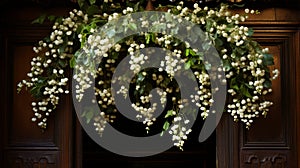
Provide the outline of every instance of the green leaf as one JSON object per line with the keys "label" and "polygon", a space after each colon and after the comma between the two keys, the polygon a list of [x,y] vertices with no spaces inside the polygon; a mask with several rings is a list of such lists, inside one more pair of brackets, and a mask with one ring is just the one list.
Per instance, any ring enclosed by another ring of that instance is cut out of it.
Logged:
{"label": "green leaf", "polygon": [[37,82],[43,86],[44,86],[44,84],[47,78],[45,77],[38,77],[38,81]]}
{"label": "green leaf", "polygon": [[237,3],[233,3],[233,7],[234,6],[241,8],[245,6],[245,4],[243,3],[239,4]]}
{"label": "green leaf", "polygon": [[269,54],[264,54],[264,59],[263,60],[264,64],[268,66],[273,65],[274,65],[274,62],[273,55]]}
{"label": "green leaf", "polygon": [[63,17],[57,17],[56,20],[56,22],[61,23],[63,19]]}
{"label": "green leaf", "polygon": [[267,80],[263,83],[264,87],[268,88],[271,88],[272,84],[273,83],[269,80]]}
{"label": "green leaf", "polygon": [[173,35],[177,35],[179,30],[179,26],[175,26],[177,27],[173,27],[171,30],[171,34]]}
{"label": "green leaf", "polygon": [[152,42],[155,42],[156,38],[156,35],[153,33],[151,33],[151,38]]}
{"label": "green leaf", "polygon": [[46,14],[43,14],[41,15],[30,23],[34,24],[37,23],[39,24],[43,24],[47,16]]}
{"label": "green leaf", "polygon": [[246,50],[239,47],[237,47],[236,46],[235,51],[241,55],[244,55],[246,51]]}
{"label": "green leaf", "polygon": [[149,44],[150,43],[151,35],[152,34],[146,34],[146,38],[145,36],[146,40],[146,44]]}
{"label": "green leaf", "polygon": [[190,49],[186,49],[185,52],[185,56],[188,56],[189,54]]}
{"label": "green leaf", "polygon": [[66,45],[63,45],[59,47],[58,53],[61,54],[65,52],[65,49]]}
{"label": "green leaf", "polygon": [[174,116],[173,112],[175,111],[171,110],[168,110],[166,116],[165,114],[165,118],[167,118],[171,116]]}
{"label": "green leaf", "polygon": [[119,57],[119,53],[117,52],[112,52],[111,55],[112,60],[113,59],[117,59]]}
{"label": "green leaf", "polygon": [[138,11],[140,6],[140,2],[137,2],[134,6],[134,11]]}
{"label": "green leaf", "polygon": [[193,56],[197,55],[196,54],[196,52],[194,50],[190,49],[189,53]]}
{"label": "green leaf", "polygon": [[30,89],[30,93],[33,97],[37,99],[42,97],[43,94],[42,93],[41,88],[42,90],[42,85],[40,84],[38,85],[37,85],[33,87]]}
{"label": "green leaf", "polygon": [[239,85],[238,87],[237,79],[236,78],[232,78],[230,82],[230,88],[237,90],[239,90]]}
{"label": "green leaf", "polygon": [[154,14],[150,16],[150,21],[154,22],[159,20],[159,19],[158,15]]}
{"label": "green leaf", "polygon": [[89,7],[88,6],[87,13],[90,17],[91,16],[97,13],[99,13],[99,9],[98,6],[94,5],[93,5]]}
{"label": "green leaf", "polygon": [[89,1],[91,5],[95,4],[96,0],[89,0]]}
{"label": "green leaf", "polygon": [[190,69],[190,68],[193,64],[192,60],[188,60],[185,64],[185,69]]}
{"label": "green leaf", "polygon": [[85,116],[86,118],[86,122],[89,124],[94,115],[94,112],[91,110],[87,112]]}
{"label": "green leaf", "polygon": [[129,25],[128,23],[128,27],[133,31],[137,31],[137,25],[134,23],[130,23]]}
{"label": "green leaf", "polygon": [[190,36],[189,34],[188,39],[191,43],[195,43],[198,39],[198,36],[194,35],[193,34],[194,33],[188,32],[188,33],[192,34]]}
{"label": "green leaf", "polygon": [[85,0],[77,0],[77,2],[80,8],[83,9],[85,5]]}
{"label": "green leaf", "polygon": [[45,37],[44,40],[46,43],[52,42],[51,41],[49,37]]}
{"label": "green leaf", "polygon": [[85,117],[86,118],[86,122],[88,125],[94,116],[94,111],[90,108],[86,108],[88,109],[85,109],[81,116],[81,117]]}
{"label": "green leaf", "polygon": [[59,59],[58,64],[63,68],[65,68],[67,65],[67,61],[65,60]]}
{"label": "green leaf", "polygon": [[219,38],[216,38],[215,40],[215,44],[216,48],[218,48],[222,46],[223,45],[223,41]]}
{"label": "green leaf", "polygon": [[230,60],[223,60],[223,66],[225,69],[225,71],[229,71],[231,69],[231,65],[229,61]]}
{"label": "green leaf", "polygon": [[252,28],[249,28],[248,31],[248,35],[251,36],[252,36],[254,32]]}
{"label": "green leaf", "polygon": [[74,68],[76,64],[76,60],[74,55],[70,60],[69,62],[70,66],[70,68]]}
{"label": "green leaf", "polygon": [[191,55],[192,56],[196,56],[197,53],[193,50],[191,49],[186,49],[185,52],[186,57],[187,56]]}
{"label": "green leaf", "polygon": [[190,32],[192,36],[196,37],[196,39],[200,38],[201,39],[206,39],[206,35],[203,33],[202,29],[197,26],[199,25],[196,25],[192,27],[191,31],[188,32]]}
{"label": "green leaf", "polygon": [[206,31],[209,32],[211,27],[212,27],[212,25],[213,21],[211,19],[207,19],[206,22]]}
{"label": "green leaf", "polygon": [[83,57],[83,62],[82,63],[86,66],[88,66],[90,63],[90,59],[87,57]]}
{"label": "green leaf", "polygon": [[164,15],[167,22],[173,22],[173,18],[171,14],[169,13],[165,13],[165,15]]}
{"label": "green leaf", "polygon": [[163,129],[166,130],[169,128],[170,124],[168,121],[166,121],[163,126]]}
{"label": "green leaf", "polygon": [[116,34],[115,29],[111,28],[111,29],[106,32],[108,33],[106,33],[109,38],[113,38],[111,37],[115,36],[115,32]]}
{"label": "green leaf", "polygon": [[48,20],[52,22],[55,21],[56,17],[57,16],[51,15],[49,15],[48,18]]}
{"label": "green leaf", "polygon": [[138,76],[137,81],[143,81],[145,78],[145,76],[141,73],[139,73]]}
{"label": "green leaf", "polygon": [[252,85],[247,84],[249,83],[244,83],[244,85],[248,87],[250,89],[254,89],[254,86]]}
{"label": "green leaf", "polygon": [[202,45],[203,49],[206,51],[207,51],[212,47],[212,43],[211,45],[210,43],[206,41],[207,42],[203,42]]}
{"label": "green leaf", "polygon": [[205,68],[206,70],[210,70],[212,66],[210,63],[204,63]]}
{"label": "green leaf", "polygon": [[150,30],[154,32],[162,32],[166,30],[166,24],[164,23],[156,23],[158,24],[154,24],[151,28]]}
{"label": "green leaf", "polygon": [[234,26],[232,23],[230,25],[229,23],[225,29],[228,33],[229,30],[229,33],[231,29],[235,27]]}
{"label": "green leaf", "polygon": [[251,98],[252,98],[252,96],[249,92],[247,87],[244,86],[246,85],[242,85],[240,89],[241,93],[245,96]]}

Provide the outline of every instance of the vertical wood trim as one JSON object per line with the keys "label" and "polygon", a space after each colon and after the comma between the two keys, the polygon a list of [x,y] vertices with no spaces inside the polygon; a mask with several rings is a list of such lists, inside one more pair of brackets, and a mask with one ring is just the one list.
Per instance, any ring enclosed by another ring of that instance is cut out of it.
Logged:
{"label": "vertical wood trim", "polygon": [[[5,52],[4,51],[5,47],[4,34],[1,30],[0,37],[0,81],[3,81],[1,82],[0,83],[0,88],[5,88],[6,83],[5,80],[5,59],[6,57],[4,56]],[[6,89],[0,89],[0,95],[3,95],[1,96],[0,97],[0,107],[2,107],[2,109],[0,111],[0,130],[1,136],[4,136],[5,130],[4,128],[5,124],[5,106],[4,106],[6,99],[4,99],[5,95]],[[4,161],[4,137],[0,138],[0,163],[3,163]]]}
{"label": "vertical wood trim", "polygon": [[71,97],[70,95],[64,97],[65,101],[64,102],[65,106],[63,111],[59,111],[62,113],[59,115],[60,125],[63,126],[57,129],[59,129],[63,128],[63,129],[60,134],[62,143],[61,141],[62,146],[61,147],[61,161],[60,163],[62,168],[69,168],[73,167],[72,157],[73,149],[73,135],[72,122],[73,118],[72,113],[72,106]]}
{"label": "vertical wood trim", "polygon": [[82,128],[80,123],[78,119],[77,120],[77,116],[76,114],[74,115],[75,121],[75,143],[74,141],[75,151],[74,149],[75,153],[74,157],[75,161],[75,167],[78,168],[82,168]]}
{"label": "vertical wood trim", "polygon": [[298,30],[295,36],[295,45],[296,51],[295,49],[296,59],[296,84],[297,82],[296,89],[296,103],[297,105],[296,110],[297,122],[296,120],[297,125],[296,127],[297,137],[296,142],[298,142],[297,147],[297,162],[298,168],[300,168],[300,143],[299,145],[300,139],[300,29],[298,26]]}
{"label": "vertical wood trim", "polygon": [[216,143],[217,149],[216,154],[217,164],[217,168],[239,168],[239,124],[233,121],[230,115],[226,113],[224,113],[221,120],[219,123],[217,128],[216,129]]}

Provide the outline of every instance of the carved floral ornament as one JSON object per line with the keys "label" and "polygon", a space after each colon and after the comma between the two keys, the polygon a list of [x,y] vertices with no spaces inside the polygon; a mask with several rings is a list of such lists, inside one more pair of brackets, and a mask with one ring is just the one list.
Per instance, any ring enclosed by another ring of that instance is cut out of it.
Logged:
{"label": "carved floral ornament", "polygon": [[[278,76],[278,70],[270,71],[269,66],[274,65],[273,56],[269,53],[268,48],[262,48],[259,43],[252,39],[253,30],[239,23],[246,21],[249,15],[258,15],[258,11],[245,9],[243,14],[235,14],[230,12],[233,5],[221,4],[214,7],[209,7],[191,1],[174,3],[170,5],[153,5],[142,0],[137,2],[127,1],[117,2],[110,0],[100,1],[90,0],[78,2],[80,8],[71,10],[68,16],[42,16],[33,22],[43,22],[46,18],[54,23],[51,34],[39,42],[33,49],[36,55],[31,62],[31,71],[27,74],[28,78],[21,81],[18,85],[18,92],[24,87],[32,94],[36,101],[32,102],[33,116],[31,120],[43,129],[47,129],[47,119],[59,104],[61,95],[72,93],[75,103],[83,101],[88,93],[93,93],[90,103],[98,105],[99,111],[85,107],[80,116],[88,123],[92,124],[95,131],[101,136],[105,129],[106,125],[113,122],[121,110],[117,105],[128,101],[126,113],[131,113],[135,119],[144,123],[147,132],[151,134],[151,128],[158,119],[163,121],[161,128],[161,133],[171,134],[175,145],[181,149],[188,135],[192,131],[189,125],[199,114],[203,119],[222,114],[223,111],[230,114],[235,120],[244,123],[248,129],[257,117],[266,116],[272,102],[264,97],[271,93],[272,80]],[[226,103],[222,108],[216,106],[222,87],[225,92]],[[157,110],[162,110],[163,114],[157,116]],[[74,75],[68,76],[70,67]],[[185,91],[189,96],[184,96]],[[195,86],[190,83],[196,82]]]}

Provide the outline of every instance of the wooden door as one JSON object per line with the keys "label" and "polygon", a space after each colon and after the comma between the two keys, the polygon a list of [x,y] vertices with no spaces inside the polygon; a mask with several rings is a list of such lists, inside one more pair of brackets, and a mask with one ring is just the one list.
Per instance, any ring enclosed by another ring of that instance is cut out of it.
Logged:
{"label": "wooden door", "polygon": [[55,7],[51,8],[46,8],[46,1],[40,4],[35,3],[31,1],[5,1],[0,3],[1,10],[0,15],[0,56],[0,62],[1,80],[0,89],[1,99],[0,104],[1,108],[0,113],[0,144],[1,148],[0,157],[0,167],[13,168],[17,167],[22,168],[41,167],[46,168],[73,167],[72,153],[73,147],[72,148],[73,136],[72,121],[73,117],[71,100],[65,96],[62,100],[63,106],[58,107],[56,115],[51,116],[47,130],[43,132],[37,127],[36,123],[30,122],[33,115],[31,104],[32,99],[28,92],[24,91],[17,95],[16,88],[19,81],[25,78],[30,69],[31,58],[35,55],[32,48],[38,41],[49,33],[50,29],[49,25],[34,25],[30,22],[40,15],[45,12],[63,13],[63,10]]}
{"label": "wooden door", "polygon": [[270,98],[274,103],[266,118],[259,118],[249,130],[240,125],[233,122],[231,118],[225,115],[217,130],[217,145],[218,149],[217,156],[220,168],[240,168],[238,167],[248,168],[252,167],[259,168],[292,168],[300,167],[299,158],[299,141],[300,143],[299,124],[300,120],[299,91],[300,67],[299,69],[300,47],[299,10],[291,10],[276,8],[269,8],[264,10],[261,14],[256,17],[250,18],[246,25],[254,28],[254,38],[258,40],[263,46],[268,48],[275,58],[275,67],[280,70],[280,77],[273,81],[273,92]]}
{"label": "wooden door", "polygon": [[300,157],[299,153],[300,149],[300,58],[300,15],[298,9],[263,8],[262,14],[246,23],[246,25],[255,29],[254,37],[264,46],[269,47],[275,58],[276,65],[280,70],[280,78],[274,82],[272,99],[275,103],[267,117],[258,119],[250,130],[246,130],[243,126],[233,122],[230,116],[225,114],[215,133],[203,144],[198,143],[197,138],[199,131],[194,131],[193,138],[187,143],[184,153],[173,148],[159,155],[145,158],[132,158],[124,157],[108,152],[93,142],[82,130],[74,114],[70,97],[64,97],[62,101],[63,105],[58,107],[58,111],[49,121],[50,126],[44,134],[30,119],[33,114],[30,106],[31,98],[29,94],[24,92],[17,96],[16,89],[17,82],[24,78],[29,70],[29,63],[34,54],[31,47],[50,32],[49,25],[31,25],[31,21],[42,13],[63,14],[69,11],[72,6],[68,0],[43,0],[34,2],[30,0],[17,0],[0,2],[0,89],[0,151],[0,163],[1,167],[83,167],[92,167],[96,164],[101,165],[105,163],[112,165],[117,163],[129,167],[181,167],[189,165],[196,165],[203,168],[207,167],[212,168],[217,164],[219,168],[278,167],[286,167],[291,168],[300,167]]}

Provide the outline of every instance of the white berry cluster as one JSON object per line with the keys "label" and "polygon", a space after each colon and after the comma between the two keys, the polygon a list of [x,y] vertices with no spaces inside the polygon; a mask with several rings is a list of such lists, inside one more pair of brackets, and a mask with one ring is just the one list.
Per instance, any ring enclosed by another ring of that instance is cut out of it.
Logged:
{"label": "white berry cluster", "polygon": [[195,95],[191,95],[192,101],[192,102],[197,104],[195,105],[200,108],[199,109],[201,113],[201,116],[204,120],[209,114],[209,109],[213,102],[210,86],[210,78],[208,74],[202,71],[202,72],[195,71],[194,74],[197,79],[198,79],[199,85],[199,90],[195,92],[197,93]]}
{"label": "white berry cluster", "polygon": [[144,118],[143,123],[144,124],[146,125],[146,131],[148,131],[150,130],[150,126],[152,125],[155,120],[156,122],[156,118],[153,117],[153,115],[155,111],[157,108],[157,103],[154,103],[150,106],[152,107],[145,107],[145,104],[148,104],[150,102],[150,98],[153,96],[150,94],[147,96],[140,96],[142,104],[138,103],[133,103],[132,106],[135,110],[136,111],[140,113],[136,117],[139,119]]}
{"label": "white berry cluster", "polygon": [[[244,85],[243,85],[238,88],[234,86],[228,89],[228,93],[232,96],[232,103],[228,104],[227,112],[231,113],[235,120],[240,120],[245,123],[248,129],[253,121],[253,118],[258,117],[262,114],[262,115],[266,115],[269,108],[273,103],[269,101],[260,100],[260,97],[272,92],[272,89],[264,87],[266,71],[261,67],[263,59],[263,54],[269,50],[264,48],[261,53],[256,53],[254,49],[247,55],[243,56],[236,62],[231,63],[233,69],[228,71],[226,77],[229,79],[235,76],[239,75],[248,82]],[[246,96],[240,99],[240,94],[238,94],[239,90],[237,89],[242,89],[246,92]],[[226,53],[222,56],[229,60]],[[237,58],[231,54],[231,59]],[[274,80],[277,76],[273,76]],[[242,74],[238,74],[239,71]],[[249,73],[251,75],[245,75]],[[277,73],[276,69],[274,72]]]}
{"label": "white berry cluster", "polygon": [[175,50],[171,52],[167,52],[167,55],[165,56],[165,60],[160,62],[161,69],[160,69],[161,71],[164,70],[167,72],[170,77],[174,77],[175,73],[180,70],[181,70],[182,66],[185,62],[185,60],[181,58],[182,56],[182,51],[180,50],[175,49]]}
{"label": "white berry cluster", "polygon": [[[86,90],[90,88],[93,81],[96,77],[97,76],[97,67],[95,67],[95,65],[101,58],[106,57],[108,56],[107,52],[112,46],[112,45],[108,38],[101,39],[101,36],[97,35],[98,36],[89,35],[86,42],[92,49],[94,55],[93,56],[90,52],[90,48],[85,48],[85,46],[79,55],[77,59],[77,64],[74,68],[75,72],[73,79],[75,79],[77,83],[76,88],[76,99],[80,102]],[[101,73],[101,69],[100,71],[99,72]],[[82,58],[83,60],[80,59]]]}
{"label": "white berry cluster", "polygon": [[95,130],[101,137],[103,133],[107,123],[108,120],[110,120],[106,117],[104,112],[101,112],[100,115],[98,115],[94,117],[94,122]]}
{"label": "white berry cluster", "polygon": [[32,122],[38,122],[38,126],[44,129],[47,127],[47,119],[51,112],[55,109],[59,102],[60,94],[69,94],[68,86],[68,82],[69,78],[65,75],[65,68],[67,67],[69,59],[73,54],[73,40],[63,41],[66,39],[71,39],[74,33],[77,29],[79,25],[88,21],[87,15],[84,15],[82,11],[75,9],[69,13],[69,17],[63,18],[61,22],[55,22],[52,28],[53,30],[48,39],[43,40],[39,41],[38,46],[33,48],[34,52],[38,55],[32,59],[31,64],[31,71],[26,75],[31,79],[27,80],[24,80],[18,84],[18,91],[20,91],[24,85],[27,88],[31,88],[31,91],[38,101],[36,102],[32,102],[32,108],[34,112],[34,117],[32,117]]}
{"label": "white berry cluster", "polygon": [[148,56],[142,53],[138,52],[133,52],[135,51],[139,51],[137,50],[145,48],[145,45],[143,44],[139,44],[141,45],[133,43],[132,43],[128,49],[128,53],[130,54],[130,60],[129,62],[130,66],[130,70],[131,70],[136,74],[141,71],[141,68],[143,64],[144,64],[147,59],[148,61]]}
{"label": "white berry cluster", "polygon": [[[228,6],[226,5],[221,6],[218,10],[210,9],[206,7],[202,8],[196,2],[190,12],[187,12],[188,9],[184,8],[182,4],[176,7],[182,17],[189,18],[193,22],[204,26],[206,33],[215,45],[223,45],[218,43],[221,39],[231,45],[225,46],[218,46],[220,55],[226,64],[224,69],[228,83],[231,83],[228,88],[228,92],[232,99],[228,102],[227,111],[233,116],[236,121],[240,120],[245,123],[247,128],[252,124],[253,118],[258,117],[261,115],[266,115],[272,102],[266,100],[262,100],[261,97],[271,92],[273,90],[264,86],[266,82],[271,82],[266,80],[267,74],[264,66],[263,65],[265,55],[269,52],[267,48],[257,48],[257,44],[250,39],[251,31],[248,27],[239,25],[240,23],[245,21],[248,17],[247,13],[253,14],[258,13],[253,10],[245,9],[245,14],[233,14],[228,11]],[[204,93],[208,99],[205,104],[210,104],[214,101],[208,97],[210,97],[209,90]],[[272,80],[278,77],[279,72],[276,68],[273,72]],[[204,111],[208,109],[203,106],[203,102],[197,105]],[[205,118],[209,114],[202,111],[201,115]],[[242,79],[246,84],[239,83]],[[198,96],[192,95],[193,97],[198,99]],[[202,87],[205,89],[208,87]]]}
{"label": "white berry cluster", "polygon": [[[185,142],[188,138],[188,134],[192,131],[191,129],[187,129],[185,125],[189,123],[189,120],[185,119],[184,118],[180,116],[176,116],[173,120],[173,126],[170,128],[169,133],[170,134],[172,135],[172,141],[174,141],[174,146],[178,147],[179,149],[183,150],[183,147]],[[174,110],[174,115],[176,115],[175,112]]]}

